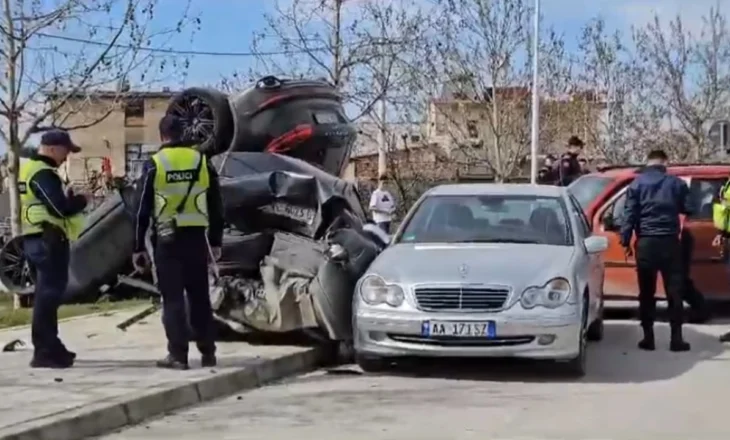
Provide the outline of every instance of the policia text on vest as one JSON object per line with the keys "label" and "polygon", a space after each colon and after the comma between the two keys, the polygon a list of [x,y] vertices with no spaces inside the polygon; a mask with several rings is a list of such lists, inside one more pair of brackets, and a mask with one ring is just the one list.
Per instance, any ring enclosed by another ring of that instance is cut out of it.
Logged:
{"label": "policia text on vest", "polygon": [[157,274],[158,287],[163,299],[163,322],[168,342],[168,356],[157,363],[161,368],[188,369],[188,321],[186,313],[190,313],[189,321],[196,336],[196,343],[205,365],[215,365],[215,351],[213,317],[210,301],[208,279],[208,256],[215,251],[209,250],[207,240],[212,248],[219,248],[222,240],[223,226],[223,214],[217,175],[204,156],[195,149],[193,145],[166,144],[144,165],[139,196],[140,203],[136,218],[136,232],[135,255],[144,255],[146,232],[151,229],[155,267]]}

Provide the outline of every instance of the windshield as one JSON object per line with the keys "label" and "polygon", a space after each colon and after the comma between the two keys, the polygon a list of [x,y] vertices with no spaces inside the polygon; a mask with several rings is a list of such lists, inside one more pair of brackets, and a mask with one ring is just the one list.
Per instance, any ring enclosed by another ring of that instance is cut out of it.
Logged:
{"label": "windshield", "polygon": [[577,200],[584,211],[587,209],[591,202],[597,198],[614,179],[595,175],[585,175],[576,180],[568,186],[568,190]]}
{"label": "windshield", "polygon": [[566,213],[565,205],[560,198],[550,197],[499,195],[460,195],[458,196],[431,196],[424,199],[418,206],[400,235],[398,242],[405,243],[527,243],[573,246],[573,240]]}

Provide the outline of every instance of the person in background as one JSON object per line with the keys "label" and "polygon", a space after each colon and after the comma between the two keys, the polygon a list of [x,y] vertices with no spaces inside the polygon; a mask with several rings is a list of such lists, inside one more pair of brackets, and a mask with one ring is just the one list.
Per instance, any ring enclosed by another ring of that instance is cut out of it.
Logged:
{"label": "person in background", "polygon": [[73,143],[68,133],[62,130],[51,130],[43,134],[38,152],[22,163],[18,175],[21,211],[21,230],[24,252],[29,262],[36,270],[37,282],[35,286],[32,322],[32,340],[34,351],[30,366],[34,368],[67,368],[73,365],[77,354],[67,349],[58,337],[58,311],[68,284],[68,268],[70,255],[69,242],[75,239],[80,230],[76,220],[83,220],[81,214],[87,206],[87,198],[64,189],[63,183],[56,169],[66,161],[69,154],[79,152],[80,148]]}
{"label": "person in background", "polygon": [[[730,262],[730,248],[728,239],[730,236],[730,178],[724,184],[714,199],[712,207],[713,215],[713,222],[716,229],[717,233],[712,242],[713,247],[719,248],[720,252],[727,265]],[[730,342],[730,331],[720,336],[719,340],[722,342]]]}
{"label": "person in background", "polygon": [[538,184],[554,185],[556,183],[556,179],[555,174],[553,168],[554,168],[555,158],[553,155],[547,155],[544,161],[543,165],[538,171],[537,180]]}
{"label": "person in background", "polygon": [[384,187],[387,182],[387,177],[383,175],[380,175],[377,188],[373,192],[370,199],[369,208],[371,211],[373,220],[385,233],[390,234],[391,224],[395,210],[395,201],[391,193]]}
{"label": "person in background", "polygon": [[582,157],[578,159],[578,161],[580,169],[580,173],[581,175],[590,173],[590,171],[588,167],[587,160],[587,159]]}
{"label": "person in background", "polygon": [[139,193],[140,204],[135,219],[135,244],[133,262],[137,271],[145,271],[151,264],[145,249],[147,231],[152,219],[152,239],[158,286],[162,296],[163,322],[168,342],[168,356],[156,363],[159,368],[188,370],[189,322],[194,332],[203,368],[217,365],[213,315],[209,294],[208,275],[208,261],[220,259],[224,223],[222,203],[217,174],[204,155],[197,150],[195,144],[183,140],[184,131],[182,121],[172,115],[165,115],[159,123],[160,138],[163,143],[158,152],[144,164]]}
{"label": "person in background", "polygon": [[578,137],[574,135],[568,139],[566,152],[562,154],[560,158],[556,163],[553,169],[557,180],[557,185],[562,186],[567,186],[581,175],[581,169],[578,157],[581,153],[584,145],[583,141]]}
{"label": "person in background", "polygon": [[656,291],[657,276],[660,272],[664,282],[669,311],[669,317],[671,333],[670,350],[677,352],[690,350],[690,345],[684,340],[682,332],[683,316],[682,289],[684,285],[680,239],[680,214],[691,214],[689,189],[684,181],[666,173],[667,154],[662,150],[654,150],[648,154],[647,163],[628,188],[621,230],[621,242],[627,258],[633,254],[630,244],[633,232],[636,234],[636,262],[639,290],[639,314],[644,336],[637,346],[643,350],[655,350],[655,343],[653,327],[656,313]]}

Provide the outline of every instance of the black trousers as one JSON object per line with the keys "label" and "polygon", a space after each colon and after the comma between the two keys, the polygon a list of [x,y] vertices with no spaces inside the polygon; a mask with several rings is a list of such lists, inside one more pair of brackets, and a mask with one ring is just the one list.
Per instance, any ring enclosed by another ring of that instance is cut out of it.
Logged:
{"label": "black trousers", "polygon": [[681,296],[684,280],[680,240],[675,236],[647,236],[638,238],[636,245],[636,258],[639,289],[639,313],[642,326],[647,327],[652,326],[656,318],[656,301],[655,297],[658,272],[661,273],[665,288],[669,311],[670,325],[674,327],[681,326],[683,319],[683,308]]}
{"label": "black trousers", "polygon": [[168,353],[178,360],[187,360],[190,336],[188,330],[188,321],[196,337],[196,343],[201,354],[215,354],[215,349],[213,316],[209,294],[208,275],[208,253],[204,228],[179,228],[174,242],[163,244],[158,242],[155,246],[155,262],[158,280],[158,287],[162,295],[163,315],[163,323],[168,343]]}
{"label": "black trousers", "polygon": [[386,221],[388,222],[378,222],[377,224],[386,234],[390,234],[391,225],[391,221]]}
{"label": "black trousers", "polygon": [[683,281],[682,298],[694,311],[703,312],[706,308],[706,301],[703,294],[695,286],[690,273],[694,242],[694,238],[690,232],[685,230],[681,235],[682,270],[683,274]]}
{"label": "black trousers", "polygon": [[36,280],[32,316],[32,341],[36,355],[49,358],[54,358],[65,353],[66,349],[58,336],[58,309],[62,303],[68,283],[69,249],[69,243],[61,233],[51,233],[41,235],[25,237],[23,241],[24,252],[26,257],[36,273]]}

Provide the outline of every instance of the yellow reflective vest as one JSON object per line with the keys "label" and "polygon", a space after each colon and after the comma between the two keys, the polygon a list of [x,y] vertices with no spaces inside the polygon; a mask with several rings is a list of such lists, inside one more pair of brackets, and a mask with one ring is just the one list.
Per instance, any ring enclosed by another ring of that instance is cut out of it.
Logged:
{"label": "yellow reflective vest", "polygon": [[715,227],[720,231],[730,233],[730,179],[721,188],[717,198],[713,204],[713,222]]}
{"label": "yellow reflective vest", "polygon": [[79,214],[65,218],[60,218],[49,213],[48,209],[36,195],[30,183],[35,174],[42,170],[48,169],[55,173],[57,170],[41,160],[29,159],[21,163],[18,178],[18,187],[20,198],[21,234],[26,235],[37,234],[43,232],[43,223],[54,225],[64,232],[67,238],[71,241],[75,241],[79,236],[84,226],[84,218],[83,214]]}
{"label": "yellow reflective vest", "polygon": [[[206,157],[193,147],[166,147],[159,150],[152,158],[156,167],[154,186],[155,192],[155,218],[158,224],[173,219],[178,227],[208,227],[207,198],[207,192],[210,182]],[[178,213],[178,209],[190,187],[190,192],[182,210]],[[193,187],[189,186],[193,180]]]}

